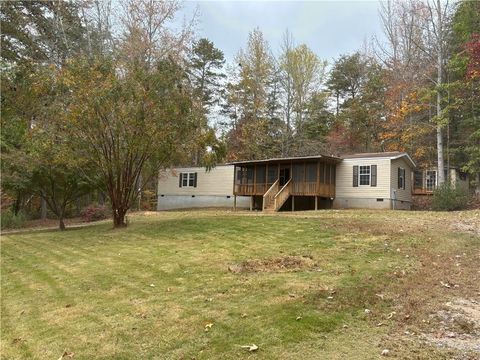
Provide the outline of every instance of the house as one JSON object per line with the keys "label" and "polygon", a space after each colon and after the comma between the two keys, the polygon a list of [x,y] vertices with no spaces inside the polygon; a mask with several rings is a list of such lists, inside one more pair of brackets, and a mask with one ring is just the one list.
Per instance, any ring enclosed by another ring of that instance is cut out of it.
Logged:
{"label": "house", "polygon": [[300,157],[277,158],[234,162],[230,165],[220,166],[209,172],[202,168],[179,168],[168,171],[159,177],[158,194],[158,210],[193,207],[224,206],[236,208],[247,208],[268,211],[340,208],[410,209],[412,194],[412,176],[415,165],[407,153],[391,152],[389,153],[370,153],[346,155],[341,157],[323,155]]}

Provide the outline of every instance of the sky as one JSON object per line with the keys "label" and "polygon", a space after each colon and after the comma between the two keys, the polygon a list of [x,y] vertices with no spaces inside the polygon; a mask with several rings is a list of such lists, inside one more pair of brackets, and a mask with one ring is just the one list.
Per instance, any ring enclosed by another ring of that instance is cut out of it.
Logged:
{"label": "sky", "polygon": [[292,34],[296,44],[304,43],[309,47],[322,59],[331,62],[340,55],[354,52],[362,48],[365,41],[371,39],[373,35],[381,36],[381,26],[378,14],[379,1],[235,1],[225,1],[186,1],[179,15],[189,19],[197,9],[198,14],[197,37],[205,37],[213,41],[216,47],[223,51],[228,62],[232,61],[240,48],[245,48],[249,32],[256,27],[260,28],[269,44],[274,55],[278,55],[283,35],[286,29]]}

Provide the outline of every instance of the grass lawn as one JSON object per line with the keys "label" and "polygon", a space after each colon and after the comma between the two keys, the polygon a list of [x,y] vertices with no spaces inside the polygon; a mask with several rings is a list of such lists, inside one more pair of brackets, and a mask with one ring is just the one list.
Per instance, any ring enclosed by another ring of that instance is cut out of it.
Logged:
{"label": "grass lawn", "polygon": [[[474,346],[444,346],[443,339],[471,339],[475,345],[478,324],[448,328],[435,315],[449,302],[464,300],[480,302],[480,211],[449,213],[370,211],[326,211],[268,215],[211,210],[131,215],[129,228],[114,230],[106,223],[68,231],[35,231],[1,236],[1,355],[6,359],[63,359],[309,359],[378,359],[385,348],[393,358],[470,359],[480,355]],[[255,344],[260,348],[253,353],[240,346]]]}

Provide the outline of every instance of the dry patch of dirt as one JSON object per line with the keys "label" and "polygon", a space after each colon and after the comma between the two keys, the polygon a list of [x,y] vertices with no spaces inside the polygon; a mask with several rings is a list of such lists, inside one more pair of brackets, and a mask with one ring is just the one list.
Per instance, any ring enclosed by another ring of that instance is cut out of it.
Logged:
{"label": "dry patch of dirt", "polygon": [[452,230],[461,232],[470,233],[474,235],[479,235],[480,237],[480,220],[465,220],[461,221],[455,222],[451,225]]}
{"label": "dry patch of dirt", "polygon": [[246,260],[238,264],[229,265],[228,270],[233,273],[258,272],[280,272],[297,271],[307,269],[313,269],[317,267],[317,265],[312,258],[301,256],[286,256],[282,257],[278,257],[265,259],[258,259]]}
{"label": "dry patch of dirt", "polygon": [[446,347],[464,351],[478,352],[480,355],[480,302],[473,300],[461,299],[457,299],[453,301],[446,303],[443,309],[438,311],[429,317],[438,325],[433,329],[435,333],[423,334],[426,340],[440,347]]}

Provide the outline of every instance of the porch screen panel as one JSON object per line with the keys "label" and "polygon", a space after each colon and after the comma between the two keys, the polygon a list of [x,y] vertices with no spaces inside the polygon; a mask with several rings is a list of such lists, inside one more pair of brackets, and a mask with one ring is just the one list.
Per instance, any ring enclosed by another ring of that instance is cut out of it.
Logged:
{"label": "porch screen panel", "polygon": [[256,183],[265,183],[266,179],[266,169],[265,165],[258,165],[256,168]]}
{"label": "porch screen panel", "polygon": [[277,180],[278,176],[278,165],[269,165],[268,167],[267,182],[270,184],[272,184]]}
{"label": "porch screen panel", "polygon": [[243,174],[243,167],[239,166],[236,166],[235,171],[236,169],[235,181],[238,185],[242,184]]}
{"label": "porch screen panel", "polygon": [[253,184],[254,182],[254,167],[247,167],[246,170],[246,183],[249,184]]}
{"label": "porch screen panel", "polygon": [[326,184],[330,184],[330,178],[331,168],[330,164],[327,164],[325,173],[325,179],[326,177],[325,182]]}
{"label": "porch screen panel", "polygon": [[319,165],[320,169],[319,168],[320,183],[325,184],[325,165],[324,163],[320,163]]}
{"label": "porch screen panel", "polygon": [[307,163],[306,166],[306,181],[309,182],[316,182],[317,180],[317,164],[315,163]]}
{"label": "porch screen panel", "polygon": [[294,182],[303,182],[304,180],[304,164],[294,164],[293,166],[293,170],[292,179]]}

